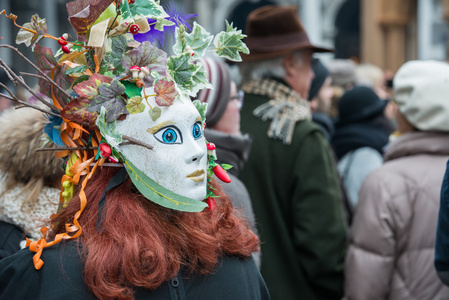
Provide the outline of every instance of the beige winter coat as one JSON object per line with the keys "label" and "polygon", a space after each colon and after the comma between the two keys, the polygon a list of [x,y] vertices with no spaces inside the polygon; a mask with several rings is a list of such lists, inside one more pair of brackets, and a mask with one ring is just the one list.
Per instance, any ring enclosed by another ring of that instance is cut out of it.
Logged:
{"label": "beige winter coat", "polygon": [[441,186],[447,160],[449,159],[449,134],[415,132],[402,135],[384,152],[385,164],[366,178],[360,193],[360,201],[356,209],[351,244],[347,255],[345,268],[346,274],[345,293],[348,300],[382,299],[407,300],[449,299],[449,289],[440,282],[433,265],[435,236]]}

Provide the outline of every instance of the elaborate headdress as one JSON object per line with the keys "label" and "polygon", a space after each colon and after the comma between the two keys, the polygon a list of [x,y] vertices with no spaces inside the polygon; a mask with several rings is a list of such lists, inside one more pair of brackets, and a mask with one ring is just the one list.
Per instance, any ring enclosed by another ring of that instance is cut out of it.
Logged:
{"label": "elaborate headdress", "polygon": [[[189,143],[206,147],[206,142],[202,134],[205,123],[206,104],[190,100],[199,90],[212,87],[199,60],[208,50],[229,60],[240,61],[239,52],[249,53],[241,40],[245,36],[230,24],[226,23],[226,31],[213,36],[195,22],[190,33],[186,31],[186,19],[193,15],[183,16],[172,9],[170,15],[156,0],[76,0],[67,4],[69,19],[78,37],[72,39],[66,34],[56,37],[48,34],[45,20],[34,14],[31,21],[21,26],[16,24],[17,17],[4,11],[0,12],[21,28],[15,41],[32,47],[36,63],[32,63],[16,49],[8,45],[0,45],[16,52],[37,70],[41,95],[30,90],[33,95],[49,108],[45,109],[22,102],[11,93],[8,99],[44,111],[50,122],[46,129],[49,139],[59,146],[55,155],[66,159],[66,172],[61,182],[61,206],[66,205],[74,195],[74,186],[79,185],[80,209],[70,224],[66,224],[66,232],[55,236],[55,240],[47,243],[44,238],[36,242],[28,241],[29,249],[37,253],[33,259],[37,270],[43,265],[40,255],[43,249],[65,239],[78,238],[82,230],[78,220],[88,200],[84,192],[85,187],[98,166],[119,166],[124,167],[135,186],[146,198],[162,206],[180,211],[197,212],[208,206],[214,208],[213,191],[208,183],[213,173],[226,182],[229,178],[221,166],[217,164],[213,144],[207,144],[207,156],[193,153],[190,159],[199,163],[197,170],[186,176],[190,182],[201,186],[199,192],[185,193],[186,186],[179,186],[169,177],[161,175],[177,171],[172,168],[164,169],[160,161],[176,154],[166,155],[165,148],[160,148],[161,155],[154,157],[154,150],[161,144]],[[163,31],[173,32],[175,40],[172,57],[153,44],[163,44]],[[62,46],[55,56],[51,49],[43,47],[38,42],[43,38],[52,38]],[[22,77],[16,75],[0,58],[0,68],[4,69],[15,83],[28,87]],[[187,116],[178,124],[173,124],[167,115]],[[155,144],[149,145],[142,134],[150,135]],[[48,228],[43,228],[44,237]]]}

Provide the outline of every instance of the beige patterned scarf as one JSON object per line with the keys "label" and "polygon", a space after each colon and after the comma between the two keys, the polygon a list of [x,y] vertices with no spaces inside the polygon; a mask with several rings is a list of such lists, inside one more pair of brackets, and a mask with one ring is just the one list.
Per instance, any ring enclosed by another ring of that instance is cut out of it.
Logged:
{"label": "beige patterned scarf", "polygon": [[295,126],[298,121],[307,119],[311,119],[310,107],[308,101],[300,97],[300,95],[287,86],[275,80],[269,79],[260,79],[247,82],[243,84],[242,89],[245,93],[249,93],[268,97],[270,100],[257,107],[253,112],[254,116],[261,118],[263,121],[272,120],[267,133],[269,138],[282,140],[283,143],[289,145],[291,142]]}

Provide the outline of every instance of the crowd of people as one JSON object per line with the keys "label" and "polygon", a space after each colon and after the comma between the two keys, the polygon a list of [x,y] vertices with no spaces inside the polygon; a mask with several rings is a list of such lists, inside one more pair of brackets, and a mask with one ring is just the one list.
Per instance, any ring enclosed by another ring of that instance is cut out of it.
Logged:
{"label": "crowd of people", "polygon": [[[97,133],[90,127],[79,133],[83,147],[87,139],[96,147],[107,144],[110,154],[88,148],[83,154],[70,130],[65,133],[71,147],[62,149],[53,139],[44,147],[59,148],[58,157],[51,150],[35,152],[48,134],[48,120],[38,111],[28,108],[5,110],[0,117],[0,260],[0,299],[148,299],[267,299],[308,300],[449,299],[449,79],[449,66],[446,62],[427,60],[406,62],[394,75],[392,89],[388,88],[385,73],[375,65],[339,59],[323,59],[319,54],[333,51],[311,44],[295,6],[266,5],[252,11],[247,17],[244,42],[249,51],[242,51],[241,60],[229,65],[230,60],[204,55],[191,65],[203,69],[208,83],[194,96],[189,85],[186,92],[175,73],[158,80],[172,81],[180,97],[168,104],[147,97],[157,89],[142,91],[141,111],[110,119],[105,108],[98,112]],[[175,50],[196,60],[196,50],[175,44]],[[42,230],[45,239],[38,240],[40,224],[50,224],[49,231]],[[68,160],[61,159],[68,148],[72,150]],[[58,195],[61,187],[63,193],[72,192],[74,197]],[[131,76],[138,87],[140,78]],[[108,166],[122,162],[122,168]],[[154,107],[159,108],[159,115],[154,116]]]}

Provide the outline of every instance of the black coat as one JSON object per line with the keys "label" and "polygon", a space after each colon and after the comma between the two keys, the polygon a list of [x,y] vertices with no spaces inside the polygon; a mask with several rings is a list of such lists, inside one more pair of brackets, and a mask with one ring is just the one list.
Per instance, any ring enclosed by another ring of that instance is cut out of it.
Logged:
{"label": "black coat", "polygon": [[2,259],[10,255],[11,255],[20,250],[20,243],[23,238],[24,240],[24,234],[22,230],[18,227],[12,224],[7,223],[3,221],[0,221],[0,259]]}
{"label": "black coat", "polygon": [[[35,269],[32,260],[34,253],[26,248],[0,261],[0,300],[21,299],[96,299],[92,293],[88,290],[83,281],[82,268],[83,268],[76,242],[62,242],[44,250],[42,256],[44,264],[40,271]],[[185,299],[246,299],[250,300],[257,299],[270,299],[268,291],[262,278],[253,260],[234,257],[224,257],[217,265],[213,272],[207,276],[199,275],[193,275],[188,278],[179,274],[170,281],[163,284],[154,291],[139,288],[135,290],[135,299],[149,299],[153,300],[164,299],[174,300]]]}

